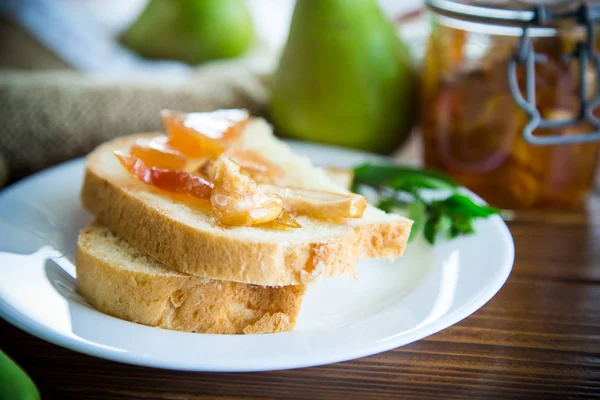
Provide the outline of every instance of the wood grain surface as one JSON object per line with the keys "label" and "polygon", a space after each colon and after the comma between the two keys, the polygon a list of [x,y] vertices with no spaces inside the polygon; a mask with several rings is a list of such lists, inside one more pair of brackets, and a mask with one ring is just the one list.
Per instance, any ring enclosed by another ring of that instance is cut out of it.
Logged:
{"label": "wood grain surface", "polygon": [[23,332],[0,320],[0,347],[25,368],[38,385],[45,399],[335,399],[600,399],[600,193],[595,193],[584,211],[576,212],[550,212],[518,218],[508,223],[516,244],[516,263],[508,282],[486,306],[458,324],[416,343],[377,355],[332,365],[296,370],[244,374],[179,372],[132,366],[86,356],[45,342]]}

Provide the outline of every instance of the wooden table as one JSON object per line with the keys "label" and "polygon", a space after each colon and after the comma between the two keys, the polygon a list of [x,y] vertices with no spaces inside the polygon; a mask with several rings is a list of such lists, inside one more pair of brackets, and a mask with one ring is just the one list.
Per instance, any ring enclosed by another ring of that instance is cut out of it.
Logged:
{"label": "wooden table", "polygon": [[600,193],[595,193],[586,212],[554,212],[509,222],[516,246],[516,263],[508,282],[494,298],[479,311],[456,325],[416,343],[375,356],[326,366],[295,370],[245,374],[177,372],[126,365],[87,356],[49,344],[19,330],[0,320],[0,347],[27,370],[39,387],[45,398],[74,399],[226,399],[358,398],[373,399],[600,399]]}

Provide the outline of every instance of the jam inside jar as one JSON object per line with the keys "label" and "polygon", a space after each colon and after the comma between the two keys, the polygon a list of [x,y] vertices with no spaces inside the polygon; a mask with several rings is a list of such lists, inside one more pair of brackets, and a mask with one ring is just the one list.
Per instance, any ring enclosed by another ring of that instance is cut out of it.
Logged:
{"label": "jam inside jar", "polygon": [[[523,129],[530,118],[515,101],[509,87],[508,66],[518,50],[523,29],[518,26],[501,26],[488,23],[468,21],[434,12],[432,16],[432,29],[426,51],[422,78],[421,119],[426,166],[448,174],[495,206],[507,209],[555,208],[571,208],[580,205],[594,185],[600,146],[597,142],[540,146],[531,144],[522,136]],[[535,70],[536,107],[542,118],[551,122],[576,118],[580,108],[580,77],[579,60],[564,60],[586,33],[581,28],[565,21],[548,28],[531,30],[529,38],[536,53],[545,56],[545,61],[536,63]],[[581,121],[562,128],[539,128],[534,131],[536,136],[560,135],[569,137],[599,130],[587,121]],[[585,97],[590,98],[595,95],[597,77],[591,63],[585,66]],[[526,69],[522,65],[517,68],[517,80],[521,89],[526,85]]]}

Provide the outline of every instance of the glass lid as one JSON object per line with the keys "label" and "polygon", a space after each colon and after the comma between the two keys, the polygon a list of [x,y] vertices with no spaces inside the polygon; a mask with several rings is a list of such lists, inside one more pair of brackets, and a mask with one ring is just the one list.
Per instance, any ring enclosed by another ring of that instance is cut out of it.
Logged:
{"label": "glass lid", "polygon": [[546,21],[560,19],[562,15],[568,18],[579,9],[585,6],[592,12],[592,19],[598,19],[600,15],[600,1],[568,0],[426,0],[427,6],[437,12],[459,18],[471,20],[510,23],[532,23],[536,25],[543,25]]}

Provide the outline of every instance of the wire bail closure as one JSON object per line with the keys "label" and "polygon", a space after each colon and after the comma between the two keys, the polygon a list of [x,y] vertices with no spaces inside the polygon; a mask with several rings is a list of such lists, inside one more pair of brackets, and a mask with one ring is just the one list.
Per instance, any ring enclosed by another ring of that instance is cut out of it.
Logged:
{"label": "wire bail closure", "polygon": [[[596,118],[593,113],[595,108],[600,102],[600,59],[594,50],[595,36],[594,22],[600,18],[600,6],[583,4],[576,9],[568,12],[558,13],[553,13],[540,4],[534,8],[534,17],[523,28],[523,32],[519,41],[519,48],[508,64],[508,82],[512,96],[518,106],[526,112],[529,117],[529,121],[523,129],[522,135],[528,143],[535,145],[554,145],[593,142],[600,140],[600,119]],[[536,105],[536,88],[535,63],[543,64],[548,62],[548,58],[544,55],[535,53],[529,34],[529,28],[533,26],[544,26],[549,22],[572,17],[579,24],[585,26],[586,36],[584,40],[577,43],[573,52],[564,56],[564,62],[577,59],[579,64],[579,109],[576,117],[570,119],[556,120],[543,119]],[[581,122],[589,122],[597,131],[584,134],[564,136],[557,135],[547,136],[536,136],[533,132],[538,128],[562,128],[575,125]],[[590,78],[586,72],[586,67],[591,64],[595,75],[594,97],[590,101],[587,97],[586,89]],[[525,66],[525,96],[524,98],[517,78],[517,68],[520,64]]]}

